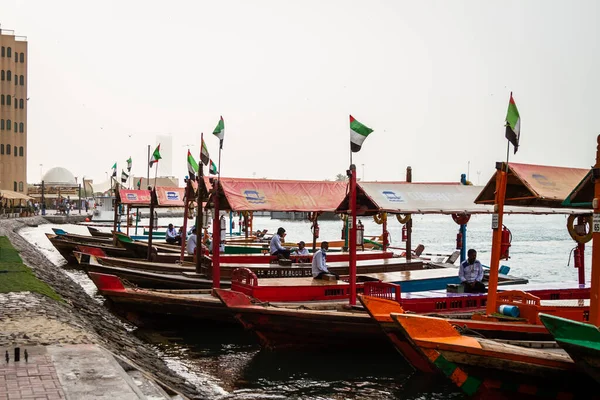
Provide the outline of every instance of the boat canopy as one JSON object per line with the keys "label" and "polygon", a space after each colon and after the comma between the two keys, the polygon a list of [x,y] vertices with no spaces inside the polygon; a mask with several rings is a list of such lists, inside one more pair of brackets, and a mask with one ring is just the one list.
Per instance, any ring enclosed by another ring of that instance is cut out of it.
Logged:
{"label": "boat canopy", "polygon": [[157,202],[157,206],[162,207],[184,207],[185,188],[173,187],[156,187],[155,190]]}
{"label": "boat canopy", "polygon": [[[381,212],[396,214],[493,214],[493,205],[481,204],[476,204],[475,200],[482,190],[482,186],[465,185],[458,183],[418,183],[396,182],[357,182],[357,215],[374,215]],[[574,210],[507,206],[503,211],[508,214],[567,214],[574,213]],[[349,196],[346,196],[337,209],[337,213],[347,213],[348,209]]]}
{"label": "boat canopy", "polygon": [[[265,179],[235,178],[220,178],[218,186],[219,210],[244,211],[273,211],[296,212],[330,212],[335,210],[346,194],[346,183],[334,181],[269,180]],[[208,203],[208,207],[213,207],[212,193]]]}
{"label": "boat canopy", "polygon": [[123,189],[119,189],[117,201],[118,203],[133,206],[143,206],[148,207],[150,206],[151,194],[150,190],[137,190]]}
{"label": "boat canopy", "polygon": [[[586,169],[513,163],[509,163],[506,192],[505,205],[533,207],[548,207],[557,209],[566,207],[563,202],[586,175],[590,170]],[[479,204],[494,204],[497,170],[474,201]]]}
{"label": "boat canopy", "polygon": [[19,200],[33,200],[33,197],[26,195],[23,193],[7,190],[0,190],[0,199]]}
{"label": "boat canopy", "polygon": [[588,172],[581,181],[566,198],[563,202],[563,206],[568,207],[586,208],[590,209],[594,207],[592,207],[592,200],[594,197],[594,186],[592,178],[593,171],[589,170]]}

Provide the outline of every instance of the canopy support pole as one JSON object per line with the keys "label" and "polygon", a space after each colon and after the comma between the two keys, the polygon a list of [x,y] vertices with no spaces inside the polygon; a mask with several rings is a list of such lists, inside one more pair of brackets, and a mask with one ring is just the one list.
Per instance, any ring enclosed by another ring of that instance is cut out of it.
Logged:
{"label": "canopy support pole", "polygon": [[354,164],[351,164],[348,172],[350,179],[350,189],[349,194],[350,198],[350,202],[349,202],[351,214],[349,218],[350,223],[349,236],[349,244],[350,248],[349,259],[349,265],[350,279],[349,283],[350,289],[350,293],[349,304],[352,306],[356,305],[356,249],[357,240],[356,229],[356,168]]}
{"label": "canopy support pole", "polygon": [[219,206],[218,179],[215,179],[213,185],[213,208],[214,212],[213,221],[212,263],[213,288],[220,288],[220,244],[221,240],[220,236],[221,228],[220,230]]}
{"label": "canopy support pole", "polygon": [[[406,250],[406,260],[411,262],[412,256],[412,214],[406,223],[407,232],[406,245],[405,244]],[[411,166],[407,166],[406,173],[406,182],[411,183],[412,181],[412,170]]]}
{"label": "canopy support pole", "polygon": [[600,327],[600,228],[600,224],[596,222],[600,217],[600,135],[598,135],[597,142],[596,162],[592,172],[592,177],[594,184],[594,198],[592,202],[593,207],[592,238],[592,260],[591,283],[590,310],[590,323]]}
{"label": "canopy support pole", "polygon": [[[506,190],[507,173],[504,168],[505,163],[499,162],[495,165],[497,170],[496,177],[496,193],[492,226],[493,232],[491,257],[488,287],[488,293],[486,309],[487,315],[492,315],[497,311],[496,302],[496,297],[498,282],[498,277],[502,237],[503,217],[503,213]],[[508,163],[505,168],[508,169]]]}

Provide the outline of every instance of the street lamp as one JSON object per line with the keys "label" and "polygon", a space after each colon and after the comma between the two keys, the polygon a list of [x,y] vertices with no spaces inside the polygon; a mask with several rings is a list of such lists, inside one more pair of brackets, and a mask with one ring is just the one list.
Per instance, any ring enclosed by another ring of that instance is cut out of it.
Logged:
{"label": "street lamp", "polygon": [[44,179],[43,178],[43,164],[39,164],[40,168],[40,180]]}

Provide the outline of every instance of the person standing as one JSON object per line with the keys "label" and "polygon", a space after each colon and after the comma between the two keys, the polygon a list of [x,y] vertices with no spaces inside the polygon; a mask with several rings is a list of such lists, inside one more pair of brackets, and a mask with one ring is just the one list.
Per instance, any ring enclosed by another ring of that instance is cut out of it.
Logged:
{"label": "person standing", "polygon": [[486,288],[482,281],[484,275],[482,266],[479,260],[476,259],[478,253],[473,249],[469,249],[467,253],[467,259],[460,264],[459,271],[459,277],[466,293],[486,293]]}
{"label": "person standing", "polygon": [[312,261],[312,271],[313,279],[323,279],[323,276],[327,274],[334,275],[338,281],[340,277],[336,274],[329,271],[326,261],[326,255],[329,245],[327,241],[323,241],[321,244],[321,248],[314,253]]}
{"label": "person standing", "polygon": [[270,255],[282,255],[283,258],[289,259],[290,255],[290,250],[282,246],[282,240],[284,237],[286,232],[284,228],[280,227],[277,232],[272,238],[270,242]]}

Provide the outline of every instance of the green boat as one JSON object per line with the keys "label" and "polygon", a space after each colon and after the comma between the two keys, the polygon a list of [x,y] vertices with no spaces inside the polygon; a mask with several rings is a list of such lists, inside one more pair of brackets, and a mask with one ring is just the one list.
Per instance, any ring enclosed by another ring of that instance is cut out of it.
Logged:
{"label": "green boat", "polygon": [[554,337],[556,341],[569,355],[580,369],[581,369],[600,384],[600,330],[597,326],[585,323],[579,322],[551,315],[540,313],[539,318],[548,330]]}

